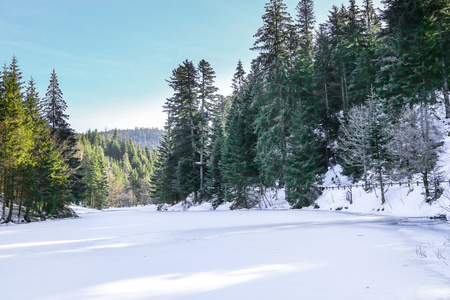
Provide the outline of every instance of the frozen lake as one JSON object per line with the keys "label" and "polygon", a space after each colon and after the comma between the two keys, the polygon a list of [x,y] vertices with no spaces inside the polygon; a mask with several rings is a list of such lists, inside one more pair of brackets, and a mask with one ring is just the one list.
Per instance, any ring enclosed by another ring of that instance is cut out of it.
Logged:
{"label": "frozen lake", "polygon": [[404,221],[394,217],[352,214],[337,212],[287,210],[156,212],[153,208],[112,209],[101,212],[80,209],[80,218],[0,227],[0,295],[2,299],[171,299],[406,299],[450,299],[450,227],[448,222],[419,222],[415,219]]}

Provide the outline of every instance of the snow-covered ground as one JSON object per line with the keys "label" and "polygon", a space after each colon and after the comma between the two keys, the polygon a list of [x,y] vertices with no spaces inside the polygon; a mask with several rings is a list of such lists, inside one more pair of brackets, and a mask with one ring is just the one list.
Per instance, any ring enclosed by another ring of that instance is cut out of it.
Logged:
{"label": "snow-covered ground", "polygon": [[111,209],[103,211],[76,208],[80,218],[0,227],[0,299],[66,300],[87,299],[288,299],[450,299],[450,227],[449,222],[413,219],[401,219],[391,216],[372,215],[314,210],[209,210],[207,206],[184,212],[174,211],[158,212],[152,206],[123,209]]}
{"label": "snow-covered ground", "polygon": [[[327,172],[323,186],[332,187],[336,187],[332,190],[326,189],[316,201],[321,210],[331,210],[342,209],[350,212],[365,213],[403,217],[425,217],[446,216],[450,219],[450,188],[448,181],[440,185],[444,188],[444,192],[440,198],[430,204],[425,201],[423,186],[412,184],[412,191],[405,183],[401,186],[395,185],[386,187],[386,203],[382,206],[379,188],[375,188],[369,192],[365,191],[360,181],[358,188],[345,176],[341,174],[342,169],[340,166],[336,166]],[[342,186],[354,185],[351,190]],[[349,193],[351,193],[352,204],[349,201]]]}

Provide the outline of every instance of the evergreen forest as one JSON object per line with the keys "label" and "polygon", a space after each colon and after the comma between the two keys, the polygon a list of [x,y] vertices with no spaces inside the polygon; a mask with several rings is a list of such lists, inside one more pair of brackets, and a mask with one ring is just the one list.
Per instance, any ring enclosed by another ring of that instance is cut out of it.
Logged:
{"label": "evergreen forest", "polygon": [[114,130],[111,134],[88,131],[84,134],[76,134],[68,122],[69,117],[65,112],[67,106],[60,88],[55,70],[51,73],[50,82],[45,96],[41,99],[37,91],[33,77],[25,84],[22,79],[22,73],[19,68],[17,59],[13,57],[11,63],[3,68],[0,84],[0,176],[1,223],[28,222],[50,218],[71,217],[76,215],[68,208],[68,204],[80,204],[99,209],[110,206],[118,207],[149,204],[151,195],[151,177],[154,171],[155,151],[148,147],[142,147],[134,143],[131,139],[154,148],[161,136],[161,131],[156,129]]}
{"label": "evergreen forest", "polygon": [[84,188],[83,198],[79,199],[79,203],[91,207],[101,209],[105,207],[120,207],[151,204],[151,177],[154,172],[154,168],[155,152],[150,150],[148,147],[142,148],[130,140],[121,139],[118,134],[119,130],[115,130],[111,137],[106,137],[95,130],[79,135],[79,155],[81,158],[81,164],[80,173],[83,175],[81,181]]}
{"label": "evergreen forest", "polygon": [[354,0],[340,6],[332,6],[326,23],[315,25],[314,0],[300,0],[292,16],[282,0],[271,0],[266,4],[261,26],[253,35],[255,57],[247,73],[239,60],[232,80],[233,94],[226,97],[216,94],[215,73],[211,65],[203,59],[197,64],[187,59],[174,69],[168,83],[173,90],[173,96],[167,99],[164,107],[168,117],[162,142],[158,149],[155,178],[155,196],[162,201],[172,204],[184,201],[189,205],[208,201],[217,206],[227,201],[232,203],[231,208],[251,208],[261,202],[267,189],[284,189],[286,198],[294,209],[312,205],[320,194],[324,174],[330,166],[339,164],[354,181],[363,181],[367,190],[377,189],[384,205],[386,184],[390,180],[411,180],[417,176],[423,181],[425,201],[432,202],[443,193],[439,183],[442,179],[437,164],[439,149],[444,134],[437,111],[445,108],[445,118],[450,117],[450,106],[448,85],[450,23],[450,2],[446,0],[383,0],[384,9],[376,10],[372,0],[363,0],[359,7]]}
{"label": "evergreen forest", "polygon": [[231,82],[233,90],[232,95],[218,95],[213,66],[204,59],[195,63],[188,59],[181,62],[166,80],[173,93],[164,104],[167,121],[164,130],[137,128],[133,130],[88,131],[84,134],[76,134],[68,122],[67,107],[54,69],[46,93],[41,99],[33,79],[25,82],[15,57],[3,67],[0,80],[0,180],[1,222],[27,222],[55,217],[74,216],[67,204],[75,203],[97,208],[165,203],[174,204],[182,202],[187,205],[211,202],[214,207],[226,202],[232,203],[231,209],[252,208],[261,202],[267,189],[284,189],[287,200],[294,209],[311,206],[320,194],[324,175],[330,166],[341,165],[346,175],[365,184],[367,190],[377,189],[383,204],[386,183],[391,180],[412,180],[418,176],[424,184],[424,197],[427,202],[432,202],[441,196],[440,182],[442,178],[437,161],[444,133],[438,110],[444,110],[444,118],[450,118],[449,80],[450,52],[450,0],[381,0],[385,8],[376,10],[372,0],[363,0],[359,7],[354,0],[340,6],[331,6],[326,23],[316,24],[313,0],[300,0],[295,8],[295,15],[291,15],[282,0],[271,0],[266,4],[260,27],[254,31],[252,52],[256,53],[249,70],[244,70],[243,63],[237,58],[236,70]]}
{"label": "evergreen forest", "polygon": [[50,217],[74,216],[66,205],[73,202],[83,194],[80,169],[81,161],[77,154],[77,146],[78,142],[74,131],[67,122],[68,116],[65,112],[67,105],[63,98],[55,71],[51,73],[49,85],[45,96],[41,99],[37,91],[35,82],[32,77],[26,84],[22,79],[22,73],[19,68],[17,59],[13,57],[10,64],[3,67],[0,84],[0,197],[2,205],[0,222],[7,223],[16,220],[30,222],[34,220],[43,220]]}
{"label": "evergreen forest", "polygon": [[99,134],[107,138],[111,138],[117,131],[117,137],[122,140],[130,141],[144,149],[147,147],[151,150],[156,149],[159,145],[163,135],[164,131],[163,129],[153,128],[139,128],[137,127],[133,129],[122,129],[106,130],[103,132],[99,132]]}

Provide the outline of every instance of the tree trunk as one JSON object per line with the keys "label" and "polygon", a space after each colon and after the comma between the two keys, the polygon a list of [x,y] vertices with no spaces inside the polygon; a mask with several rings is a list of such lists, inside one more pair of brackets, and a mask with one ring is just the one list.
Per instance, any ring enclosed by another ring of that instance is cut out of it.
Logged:
{"label": "tree trunk", "polygon": [[23,189],[24,189],[23,185],[22,185],[20,198],[19,202],[18,215],[18,219],[17,217],[18,223],[20,223],[20,219],[22,207],[23,201]]}
{"label": "tree trunk", "polygon": [[345,68],[342,64],[341,75],[341,94],[343,106],[344,115],[347,111],[349,107],[348,108],[348,104],[346,94],[346,83],[345,72]]}
{"label": "tree trunk", "polygon": [[[194,130],[194,126],[193,117],[191,113],[190,119],[191,127],[190,125],[191,137],[192,157],[193,161],[193,166],[195,169],[195,163],[196,159],[195,154],[195,143]],[[194,203],[197,203],[198,201],[197,197],[197,193],[195,191],[194,196]]]}
{"label": "tree trunk", "polygon": [[430,197],[429,185],[428,174],[428,170],[426,170],[422,173],[423,183],[424,181],[425,194],[426,202],[431,202]]}
{"label": "tree trunk", "polygon": [[2,215],[0,220],[4,220],[5,219],[6,209],[6,187],[7,185],[6,180],[6,176],[3,176],[3,181],[2,179],[3,187],[3,196]]}
{"label": "tree trunk", "polygon": [[328,92],[327,89],[327,85],[326,81],[324,85],[325,91],[324,89],[325,93],[326,109],[326,115],[328,119],[330,117],[329,108]]}
{"label": "tree trunk", "polygon": [[445,71],[445,62],[443,58],[442,59],[442,63],[443,81],[443,90],[444,100],[445,106],[446,118],[450,118],[450,103],[448,85],[448,79],[447,75]]}
{"label": "tree trunk", "polygon": [[379,170],[379,178],[381,194],[382,205],[384,205],[386,201],[384,188],[384,184],[382,172],[381,167]]}
{"label": "tree trunk", "polygon": [[344,64],[343,71],[344,88],[345,100],[347,107],[347,109],[350,109],[350,106],[348,94],[348,87],[346,73],[346,69]]}
{"label": "tree trunk", "polygon": [[27,223],[31,222],[29,215],[30,211],[30,207],[28,206],[27,205],[24,217],[24,219]]}
{"label": "tree trunk", "polygon": [[10,176],[11,184],[11,188],[9,200],[9,211],[6,221],[5,219],[5,223],[11,222],[12,220],[13,209],[14,203],[13,205],[14,193],[14,182],[13,178],[12,181]]}
{"label": "tree trunk", "polygon": [[204,97],[202,97],[201,114],[201,140],[200,159],[200,201],[203,201],[204,193],[204,189],[203,184],[204,176],[203,172],[204,172],[203,166],[204,146]]}

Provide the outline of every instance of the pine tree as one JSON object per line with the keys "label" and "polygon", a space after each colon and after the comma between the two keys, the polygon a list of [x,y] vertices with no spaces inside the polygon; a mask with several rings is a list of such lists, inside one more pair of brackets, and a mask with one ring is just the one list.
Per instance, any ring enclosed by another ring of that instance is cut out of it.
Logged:
{"label": "pine tree", "polygon": [[297,7],[298,15],[297,25],[299,29],[298,37],[300,41],[296,56],[294,60],[294,67],[293,67],[290,75],[292,88],[290,104],[291,109],[297,109],[301,107],[311,113],[315,112],[317,105],[313,87],[313,47],[312,42],[314,37],[313,32],[313,27],[315,22],[315,18],[313,8],[313,2],[310,0],[304,0],[299,2]]}
{"label": "pine tree", "polygon": [[344,167],[348,172],[353,173],[355,179],[362,175],[367,188],[370,188],[371,176],[380,187],[381,199],[383,205],[386,201],[385,194],[385,186],[386,177],[391,165],[389,155],[388,147],[391,137],[390,132],[390,124],[392,123],[388,116],[384,111],[384,103],[372,92],[368,98],[366,106],[352,108],[349,112],[347,121],[341,119],[341,132],[338,145],[340,153],[340,157],[344,163]]}
{"label": "pine tree", "polygon": [[354,68],[351,73],[349,81],[349,96],[352,102],[358,104],[365,103],[367,97],[371,92],[371,88],[375,85],[377,68],[376,61],[378,60],[377,53],[379,46],[379,38],[378,38],[380,27],[376,13],[371,0],[364,0],[362,10],[358,13],[356,38],[356,51]]}
{"label": "pine tree", "polygon": [[[29,132],[25,126],[25,113],[23,109],[22,78],[22,74],[19,69],[17,60],[14,56],[9,67],[5,66],[2,78],[2,98],[0,102],[0,170],[1,182],[3,186],[3,198],[2,215],[1,219],[11,223],[14,202],[18,187],[16,183],[19,178],[19,173],[28,162],[30,153],[29,149],[32,147],[32,141]],[[8,205],[9,211],[8,216],[6,216],[6,208]]]}
{"label": "pine tree", "polygon": [[289,106],[289,99],[288,95],[289,85],[288,67],[291,60],[291,44],[289,39],[292,35],[292,20],[286,9],[286,5],[280,0],[272,0],[265,6],[266,12],[263,16],[263,26],[255,33],[256,40],[252,49],[259,51],[259,56],[252,62],[252,70],[255,81],[255,91],[254,104],[258,111],[258,115],[255,121],[256,129],[258,136],[257,151],[262,173],[267,184],[282,186],[286,162],[286,141],[292,107]]}
{"label": "pine tree", "polygon": [[366,187],[369,183],[367,176],[370,169],[370,135],[367,122],[369,118],[367,107],[363,106],[354,106],[348,113],[347,118],[340,117],[341,126],[339,130],[338,147],[340,164],[344,167],[345,172],[352,175],[354,179],[359,179],[362,175]]}
{"label": "pine tree", "polygon": [[287,201],[291,203],[294,208],[300,208],[310,206],[320,194],[319,184],[321,183],[321,175],[324,171],[324,163],[320,148],[319,138],[315,132],[314,122],[308,114],[306,109],[300,109],[295,112],[291,129],[291,134],[288,140],[288,150],[286,174],[285,178],[286,184],[286,191]]}
{"label": "pine tree", "polygon": [[235,93],[239,91],[245,85],[246,81],[246,77],[245,75],[246,73],[243,67],[241,60],[239,60],[237,65],[235,74],[233,76],[232,80],[232,84],[233,92]]}
{"label": "pine tree", "polygon": [[219,96],[218,99],[217,108],[213,117],[212,126],[211,142],[209,146],[209,158],[207,164],[206,189],[206,195],[208,200],[215,199],[212,204],[216,206],[223,202],[225,196],[223,184],[223,175],[220,166],[223,154],[225,139],[225,129],[226,118],[229,108],[230,97]]}
{"label": "pine tree", "polygon": [[173,144],[169,133],[164,135],[157,152],[158,154],[155,166],[156,170],[152,180],[155,184],[155,188],[154,195],[161,201],[166,203],[175,204],[182,200],[182,196],[177,188],[176,181],[176,171],[178,163],[178,158],[174,155],[173,150],[174,145]]}
{"label": "pine tree", "polygon": [[318,190],[316,186],[319,182],[324,160],[323,160],[318,137],[315,133],[315,129],[318,128],[319,120],[317,113],[317,99],[313,87],[313,49],[312,45],[313,37],[313,28],[315,21],[312,1],[301,1],[297,7],[298,14],[297,25],[299,29],[298,34],[299,44],[290,76],[290,92],[287,94],[289,98],[290,116],[288,126],[288,132],[286,152],[285,182],[286,198],[295,208],[300,208],[312,204],[318,195]]}
{"label": "pine tree", "polygon": [[53,70],[45,97],[43,99],[43,112],[46,117],[51,130],[52,135],[59,147],[65,162],[70,171],[69,186],[72,194],[76,199],[81,199],[85,187],[79,183],[86,182],[82,180],[82,173],[80,169],[81,162],[79,157],[76,155],[78,150],[76,149],[77,143],[74,131],[68,122],[69,116],[63,112],[68,108],[66,103],[62,96],[63,94],[59,86],[55,70]]}
{"label": "pine tree", "polygon": [[51,141],[43,154],[41,160],[39,167],[39,173],[44,174],[41,185],[42,189],[43,199],[42,207],[40,214],[41,219],[45,219],[45,216],[51,214],[56,211],[61,211],[69,201],[70,191],[70,168],[67,166],[65,158],[63,154],[63,150],[56,140],[49,134],[49,138]]}
{"label": "pine tree", "polygon": [[383,21],[387,24],[382,33],[382,57],[379,62],[380,69],[377,75],[377,79],[380,85],[379,89],[382,96],[388,99],[391,109],[399,115],[404,105],[424,102],[429,103],[435,102],[435,89],[442,86],[443,79],[446,75],[442,68],[443,64],[439,39],[440,26],[436,16],[441,9],[449,5],[443,1],[395,0],[384,0],[385,8],[382,15]]}
{"label": "pine tree", "polygon": [[253,124],[256,117],[256,113],[255,108],[251,106],[253,99],[252,85],[250,84],[243,87],[239,93],[235,93],[232,99],[231,107],[226,121],[224,147],[220,162],[220,170],[222,174],[224,188],[226,200],[234,202],[232,208],[250,208],[256,205],[256,199],[249,194],[249,190],[254,186],[260,182],[256,153],[257,135],[255,134]]}
{"label": "pine tree", "polygon": [[85,196],[85,204],[93,208],[102,209],[106,202],[108,190],[107,174],[106,169],[106,164],[104,154],[102,148],[98,146],[93,146],[92,150],[88,148],[86,152],[82,162],[85,173],[83,179],[86,185]]}
{"label": "pine tree", "polygon": [[330,161],[331,155],[329,149],[332,148],[332,142],[336,139],[336,135],[338,126],[338,121],[336,117],[336,113],[339,109],[338,101],[335,101],[330,92],[330,87],[332,83],[332,79],[331,72],[332,68],[331,55],[331,43],[330,38],[327,32],[327,28],[325,24],[321,24],[316,35],[316,41],[314,49],[314,61],[313,84],[315,97],[317,100],[316,110],[319,117],[319,121],[324,132],[324,140],[326,161]]}
{"label": "pine tree", "polygon": [[311,0],[300,0],[297,6],[297,23],[298,33],[300,41],[300,48],[304,49],[307,56],[312,56],[313,39],[314,25],[316,21],[314,14],[314,2]]}
{"label": "pine tree", "polygon": [[30,220],[29,216],[31,207],[36,211],[38,208],[38,203],[42,201],[42,193],[40,192],[42,189],[41,178],[42,174],[38,172],[39,165],[42,165],[42,158],[45,152],[53,150],[49,134],[49,132],[45,126],[46,122],[41,113],[41,105],[39,95],[36,89],[34,79],[31,77],[27,87],[23,103],[23,107],[25,115],[24,124],[30,135],[33,143],[29,150],[30,152],[30,159],[23,170],[22,178],[23,184],[19,207],[18,219],[20,221],[22,206],[23,204],[26,208],[24,218],[28,223]]}
{"label": "pine tree", "polygon": [[53,70],[47,92],[44,98],[43,97],[44,112],[51,127],[53,133],[63,130],[67,129],[69,126],[67,122],[69,116],[63,112],[67,109],[67,105],[65,101],[62,96],[63,95],[59,87],[59,85],[55,70]]}
{"label": "pine tree", "polygon": [[196,96],[198,73],[196,69],[191,61],[186,60],[178,68],[174,70],[173,75],[169,84],[174,91],[174,95],[173,100],[175,105],[174,116],[174,125],[172,129],[174,148],[174,153],[178,158],[178,163],[176,173],[177,186],[184,198],[194,192],[194,201],[197,202],[197,195],[199,188],[199,174],[195,163],[199,161],[199,137],[198,133],[199,127],[199,121],[198,100]]}
{"label": "pine tree", "polygon": [[[188,195],[194,194],[194,202],[198,202],[198,193],[200,189],[200,183],[197,165],[200,159],[200,155],[201,139],[199,134],[201,125],[201,112],[199,112],[199,103],[197,95],[198,87],[198,71],[191,61],[186,60],[172,72],[172,77],[168,81],[169,85],[174,91],[173,97],[167,99],[164,108],[168,114],[168,118],[166,124],[166,133],[164,137],[163,148],[159,147],[158,169],[156,176],[160,177],[171,178],[170,182],[163,183],[158,179],[156,188],[160,196],[167,191],[170,194],[163,197],[176,202],[186,200]],[[163,190],[161,185],[168,187]]]}
{"label": "pine tree", "polygon": [[207,167],[206,185],[207,187],[206,192],[209,199],[215,198],[215,205],[219,204],[223,201],[224,197],[223,184],[223,177],[222,173],[220,169],[220,162],[222,158],[223,153],[224,141],[223,122],[220,118],[216,117],[213,122],[213,130],[211,138],[210,153]]}
{"label": "pine tree", "polygon": [[199,86],[200,118],[200,163],[199,161],[200,169],[200,201],[203,201],[205,192],[204,185],[205,150],[207,146],[209,137],[208,136],[210,131],[209,125],[212,120],[212,116],[217,109],[216,105],[215,94],[218,90],[214,85],[215,73],[209,63],[204,60],[201,60],[198,66],[199,80],[198,86]]}
{"label": "pine tree", "polygon": [[384,205],[386,200],[385,195],[385,179],[391,165],[388,149],[388,144],[391,138],[390,129],[392,123],[388,115],[386,114],[385,109],[386,104],[372,91],[368,98],[367,102],[369,119],[368,120],[368,126],[370,138],[370,160],[372,169],[380,186],[380,190],[382,203]]}
{"label": "pine tree", "polygon": [[259,51],[259,56],[258,60],[264,68],[274,65],[274,68],[280,69],[284,60],[285,60],[288,53],[287,49],[290,27],[292,20],[285,5],[282,0],[272,0],[265,5],[266,12],[262,17],[264,23],[254,36],[256,39],[254,46],[251,50]]}
{"label": "pine tree", "polygon": [[338,107],[338,110],[348,111],[350,108],[350,102],[348,94],[348,78],[350,73],[348,67],[349,67],[347,63],[349,60],[347,56],[348,54],[352,55],[352,53],[346,49],[349,42],[345,37],[348,37],[346,27],[348,22],[349,16],[348,10],[343,6],[339,8],[334,5],[327,22],[327,30],[330,37],[331,68],[330,72],[331,78],[328,91],[329,93],[329,101]]}

